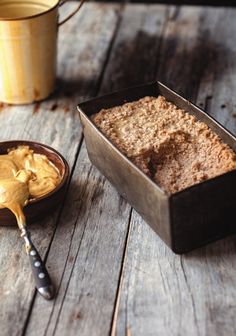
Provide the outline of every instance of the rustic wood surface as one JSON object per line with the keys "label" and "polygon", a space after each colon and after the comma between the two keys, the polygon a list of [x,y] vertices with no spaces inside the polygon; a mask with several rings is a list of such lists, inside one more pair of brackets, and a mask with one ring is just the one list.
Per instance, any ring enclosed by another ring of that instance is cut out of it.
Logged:
{"label": "rustic wood surface", "polygon": [[[53,146],[65,156],[71,167],[71,180],[65,201],[60,208],[44,221],[31,225],[32,238],[43,256],[57,289],[55,301],[47,302],[36,293],[30,271],[28,259],[25,255],[18,231],[14,228],[0,227],[0,336],[29,335],[67,335],[120,335],[134,336],[175,335],[236,335],[236,245],[234,236],[217,242],[182,256],[174,255],[131,207],[117,193],[114,189],[89,162],[84,144],[76,106],[79,101],[131,85],[158,79],[204,108],[232,132],[236,134],[236,47],[236,10],[224,8],[154,5],[112,4],[86,3],[80,13],[60,28],[58,46],[58,84],[55,94],[44,102],[33,105],[12,107],[0,104],[0,140],[15,139],[25,139],[36,140]],[[63,16],[74,7],[76,3],[69,3],[64,11]]]}

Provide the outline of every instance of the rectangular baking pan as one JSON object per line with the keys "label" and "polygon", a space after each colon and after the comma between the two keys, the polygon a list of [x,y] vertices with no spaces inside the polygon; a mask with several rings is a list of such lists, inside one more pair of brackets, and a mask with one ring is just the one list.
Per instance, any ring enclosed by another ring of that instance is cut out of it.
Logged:
{"label": "rectangular baking pan", "polygon": [[236,178],[236,170],[203,182],[171,195],[168,195],[115,147],[97,128],[90,119],[91,115],[98,112],[103,108],[108,108],[134,101],[146,96],[154,96],[163,95],[169,101],[193,115],[198,119],[204,122],[224,140],[232,149],[236,152],[236,138],[222,126],[202,110],[159,82],[155,82],[145,85],[127,89],[85,102],[78,105],[83,130],[87,149],[90,160],[115,187],[122,196],[126,199],[161,238],[175,253],[184,253],[235,232]]}

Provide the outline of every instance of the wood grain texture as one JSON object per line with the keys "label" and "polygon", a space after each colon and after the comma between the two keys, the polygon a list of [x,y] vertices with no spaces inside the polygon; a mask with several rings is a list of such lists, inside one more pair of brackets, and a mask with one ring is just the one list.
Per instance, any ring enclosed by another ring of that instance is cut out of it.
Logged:
{"label": "wood grain texture", "polygon": [[[236,309],[235,302],[236,294],[234,283],[236,279],[235,268],[236,258],[235,237],[231,237],[202,248],[183,256],[176,256],[168,249],[144,222],[137,213],[133,212],[125,265],[123,269],[121,280],[122,285],[117,303],[117,316],[113,326],[114,334],[119,335],[202,335],[235,335],[235,317]],[[233,41],[236,32],[233,16],[236,12],[228,9],[205,9],[190,7],[180,9],[173,7],[170,11],[170,15],[164,31],[161,54],[161,61],[158,68],[159,78],[182,94],[195,101],[231,130],[235,132],[234,104],[235,86],[234,74],[236,70],[235,59],[235,45]]]}
{"label": "wood grain texture", "polygon": [[235,278],[235,237],[228,238],[183,256],[174,255],[135,212],[131,222],[131,230],[124,273],[122,280],[123,284],[119,306],[119,311],[116,329],[116,335],[125,335],[128,329],[132,335],[230,335],[235,335],[235,290],[234,286]]}
{"label": "wood grain texture", "polygon": [[[145,1],[145,3],[151,3],[162,4],[160,3],[167,4],[173,4],[180,5],[189,4],[196,5],[215,6],[235,6],[235,4],[234,0],[188,0],[147,0],[149,1]],[[118,2],[123,2],[123,3],[127,2],[132,3],[144,3],[144,1],[142,0],[121,0]],[[106,2],[113,2],[117,2],[117,0],[106,0]],[[94,1],[100,2],[104,2],[104,0],[96,0]]]}
{"label": "wood grain texture", "polygon": [[104,76],[104,80],[102,84],[102,91],[99,93],[107,93],[131,86],[145,83],[156,79],[157,65],[159,61],[159,51],[165,24],[169,11],[168,6],[136,5],[126,5],[122,15],[120,26],[109,59]]}
{"label": "wood grain texture", "polygon": [[[109,333],[112,318],[121,263],[125,240],[130,208],[120,197],[102,176],[90,164],[84,144],[83,143],[72,178],[71,187],[50,250],[47,261],[48,265],[54,270],[58,288],[58,293],[53,305],[46,306],[43,300],[38,296],[35,301],[26,331],[26,335],[30,335],[36,331],[36,335],[73,335],[77,333],[84,335],[105,335]],[[91,35],[84,37],[87,41],[91,40],[90,48],[94,48],[93,53],[85,58],[83,66],[89,71],[91,58],[94,57],[99,66],[103,64],[95,48],[101,53],[102,41],[104,45],[103,49],[109,53],[108,47],[116,31],[116,26],[119,20],[119,12],[121,8],[117,6],[109,7],[88,6],[89,11],[94,11],[94,16],[89,20]],[[97,45],[93,45],[95,32],[102,40]],[[100,25],[94,28],[95,20],[99,20]],[[105,37],[107,33],[110,37],[110,41]],[[88,48],[84,44],[82,51]]]}
{"label": "wood grain texture", "polygon": [[[0,227],[0,298],[1,302],[0,313],[1,336],[16,335],[59,335],[101,336],[106,335],[194,335],[235,335],[236,295],[235,286],[236,278],[235,237],[228,238],[183,256],[174,255],[140,217],[117,193],[90,163],[87,155],[75,106],[84,99],[125,87],[153,80],[157,77],[186,97],[195,101],[235,133],[236,124],[234,96],[236,82],[235,45],[234,40],[236,35],[235,10],[219,8],[154,5],[114,5],[86,3],[80,13],[60,29],[58,46],[59,51],[57,88],[53,96],[44,102],[35,105],[11,107],[4,104],[0,104],[0,139],[29,139],[44,142],[58,149],[69,161],[73,174],[64,205],[43,222],[31,226],[32,237],[41,254],[47,257],[47,266],[57,288],[57,295],[55,301],[47,302],[35,293],[27,258],[22,250],[23,246],[16,229]],[[62,14],[66,15],[75,6],[75,2],[67,5]]]}
{"label": "wood grain texture", "polygon": [[[58,49],[59,49],[58,72],[59,77],[56,92],[47,101],[33,105],[12,107],[2,104],[0,114],[1,140],[10,139],[25,139],[36,140],[51,145],[62,153],[73,168],[78,152],[81,136],[81,129],[76,108],[78,100],[89,96],[96,95],[99,85],[99,80],[116,24],[118,6],[107,7],[100,5],[94,5],[86,4],[81,12],[60,29]],[[27,317],[31,310],[31,305],[34,299],[34,286],[30,271],[30,266],[17,230],[6,228],[0,228],[1,246],[0,265],[1,269],[0,280],[1,303],[0,314],[1,335],[20,335],[27,324]],[[31,226],[32,238],[43,257],[50,247],[51,241],[55,234],[59,213],[59,211],[45,221]],[[61,251],[60,257],[64,254],[64,259],[55,258],[56,262],[52,265],[48,264],[48,268],[56,285],[61,280],[57,275],[64,266],[63,261],[67,257],[66,246]],[[54,303],[41,301],[43,312],[52,307]],[[45,331],[38,326],[32,333],[41,334]],[[68,4],[64,14],[70,11],[75,4]],[[69,234],[75,229],[72,224]],[[46,320],[42,325],[46,327]],[[58,246],[60,251],[61,241]],[[57,262],[60,266],[57,270]]]}

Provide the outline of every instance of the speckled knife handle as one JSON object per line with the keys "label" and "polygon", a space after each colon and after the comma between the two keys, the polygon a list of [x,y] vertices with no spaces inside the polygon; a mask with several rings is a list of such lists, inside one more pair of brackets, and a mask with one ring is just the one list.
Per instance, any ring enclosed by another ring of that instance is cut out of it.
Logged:
{"label": "speckled knife handle", "polygon": [[22,235],[25,241],[26,249],[28,255],[30,260],[32,271],[34,277],[35,283],[35,285],[38,291],[45,299],[49,300],[53,298],[54,296],[54,289],[51,280],[44,263],[41,258],[37,250],[33,244],[30,237],[28,232],[25,231]]}

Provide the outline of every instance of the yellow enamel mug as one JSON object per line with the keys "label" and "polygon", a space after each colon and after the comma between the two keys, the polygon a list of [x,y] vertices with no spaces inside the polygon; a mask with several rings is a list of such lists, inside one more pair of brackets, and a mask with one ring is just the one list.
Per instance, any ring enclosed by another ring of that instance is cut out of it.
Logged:
{"label": "yellow enamel mug", "polygon": [[0,0],[0,101],[12,104],[25,104],[44,99],[52,93],[54,88],[56,73],[57,43],[57,38],[58,26],[64,23],[78,11],[84,1],[82,0],[73,12],[66,18],[62,22],[58,23],[58,8],[66,2],[58,0]]}

